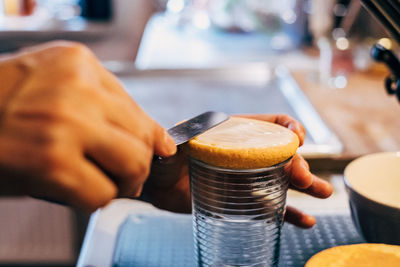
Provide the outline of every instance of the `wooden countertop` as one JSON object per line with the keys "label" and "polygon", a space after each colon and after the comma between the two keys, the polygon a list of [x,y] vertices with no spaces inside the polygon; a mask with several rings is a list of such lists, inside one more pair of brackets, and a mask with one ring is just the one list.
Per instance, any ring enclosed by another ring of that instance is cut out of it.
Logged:
{"label": "wooden countertop", "polygon": [[291,73],[328,126],[335,132],[344,145],[344,151],[340,158],[353,158],[365,154],[383,151],[400,151],[400,105],[395,96],[389,96],[384,88],[384,79],[389,73],[378,66],[367,72],[359,72],[350,74],[348,78],[348,84],[346,88],[342,89],[333,89],[314,81],[310,78],[310,72],[304,71],[294,71]]}

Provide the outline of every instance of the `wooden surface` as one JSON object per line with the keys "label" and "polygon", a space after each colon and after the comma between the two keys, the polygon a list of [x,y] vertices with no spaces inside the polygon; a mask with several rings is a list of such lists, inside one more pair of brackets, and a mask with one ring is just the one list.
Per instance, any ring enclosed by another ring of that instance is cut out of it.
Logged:
{"label": "wooden surface", "polygon": [[349,74],[347,87],[343,89],[333,89],[312,80],[311,73],[303,71],[295,71],[292,73],[297,82],[328,126],[335,132],[342,142],[344,146],[344,150],[342,158],[350,158],[369,153],[384,151],[400,151],[400,104],[394,96],[387,95],[383,86],[387,72],[377,68],[373,71]]}

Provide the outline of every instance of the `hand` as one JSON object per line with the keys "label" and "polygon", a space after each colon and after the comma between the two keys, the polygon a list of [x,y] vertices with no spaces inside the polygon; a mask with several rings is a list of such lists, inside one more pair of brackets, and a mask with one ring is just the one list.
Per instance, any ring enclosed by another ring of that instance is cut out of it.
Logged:
{"label": "hand", "polygon": [[[286,169],[288,175],[290,180],[290,188],[310,195],[319,198],[327,198],[332,194],[333,190],[332,186],[324,180],[318,177],[310,172],[308,163],[300,155],[295,154]],[[276,123],[286,127],[294,132],[298,137],[300,142],[300,146],[303,145],[305,137],[305,129],[298,121],[287,115],[271,115],[267,114],[265,115],[243,115],[240,117],[244,117],[261,120]],[[287,206],[285,216],[285,220],[288,222],[303,228],[311,228],[316,222],[313,216],[305,214],[299,210],[291,206]]]}
{"label": "hand", "polygon": [[84,46],[76,43],[56,42],[34,48],[10,57],[0,60],[0,80],[2,84],[0,96],[0,194],[7,195],[25,194],[66,204],[91,211],[106,204],[115,197],[134,197],[139,195],[143,184],[149,173],[151,161],[154,153],[161,156],[172,156],[176,151],[176,146],[164,129],[155,122],[129,97],[115,77],[103,68],[92,53]]}
{"label": "hand", "polygon": [[[173,183],[158,185],[155,183],[145,184],[144,192],[146,196],[155,206],[172,211],[183,212],[190,212],[191,208],[190,203],[190,188],[186,154],[182,151],[178,151],[176,155],[164,162],[153,164],[150,176],[150,181],[158,181],[156,179],[169,180]],[[307,162],[300,156],[296,154],[287,166],[286,171],[289,176],[291,188],[319,198],[328,198],[332,193],[332,186],[327,182],[319,178],[311,173]],[[304,142],[305,134],[305,129],[299,122],[287,115],[240,115],[243,117],[251,118],[276,123],[286,127],[290,129],[298,135],[301,146]],[[300,211],[292,207],[288,206],[286,210],[285,219],[288,222],[304,228],[311,228],[315,223],[315,218]]]}

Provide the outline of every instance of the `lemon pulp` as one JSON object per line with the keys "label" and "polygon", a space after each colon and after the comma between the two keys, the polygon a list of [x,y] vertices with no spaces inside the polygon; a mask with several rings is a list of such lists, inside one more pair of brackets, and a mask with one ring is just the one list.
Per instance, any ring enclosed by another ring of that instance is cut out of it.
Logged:
{"label": "lemon pulp", "polygon": [[214,166],[233,169],[249,169],[269,167],[284,161],[294,155],[299,145],[299,139],[292,131],[282,126],[272,123],[253,119],[234,117],[231,118],[217,126],[189,141],[188,146],[189,154],[194,158]]}

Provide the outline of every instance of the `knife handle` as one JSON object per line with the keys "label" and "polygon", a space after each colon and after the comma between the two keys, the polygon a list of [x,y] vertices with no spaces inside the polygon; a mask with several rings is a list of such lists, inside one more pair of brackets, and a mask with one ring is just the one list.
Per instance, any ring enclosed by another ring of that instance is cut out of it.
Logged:
{"label": "knife handle", "polygon": [[152,160],[151,172],[146,182],[145,181],[145,186],[168,187],[172,186],[178,182],[181,177],[181,169],[186,159],[186,155],[182,152],[178,151],[175,155],[170,157],[166,157],[154,156]]}

